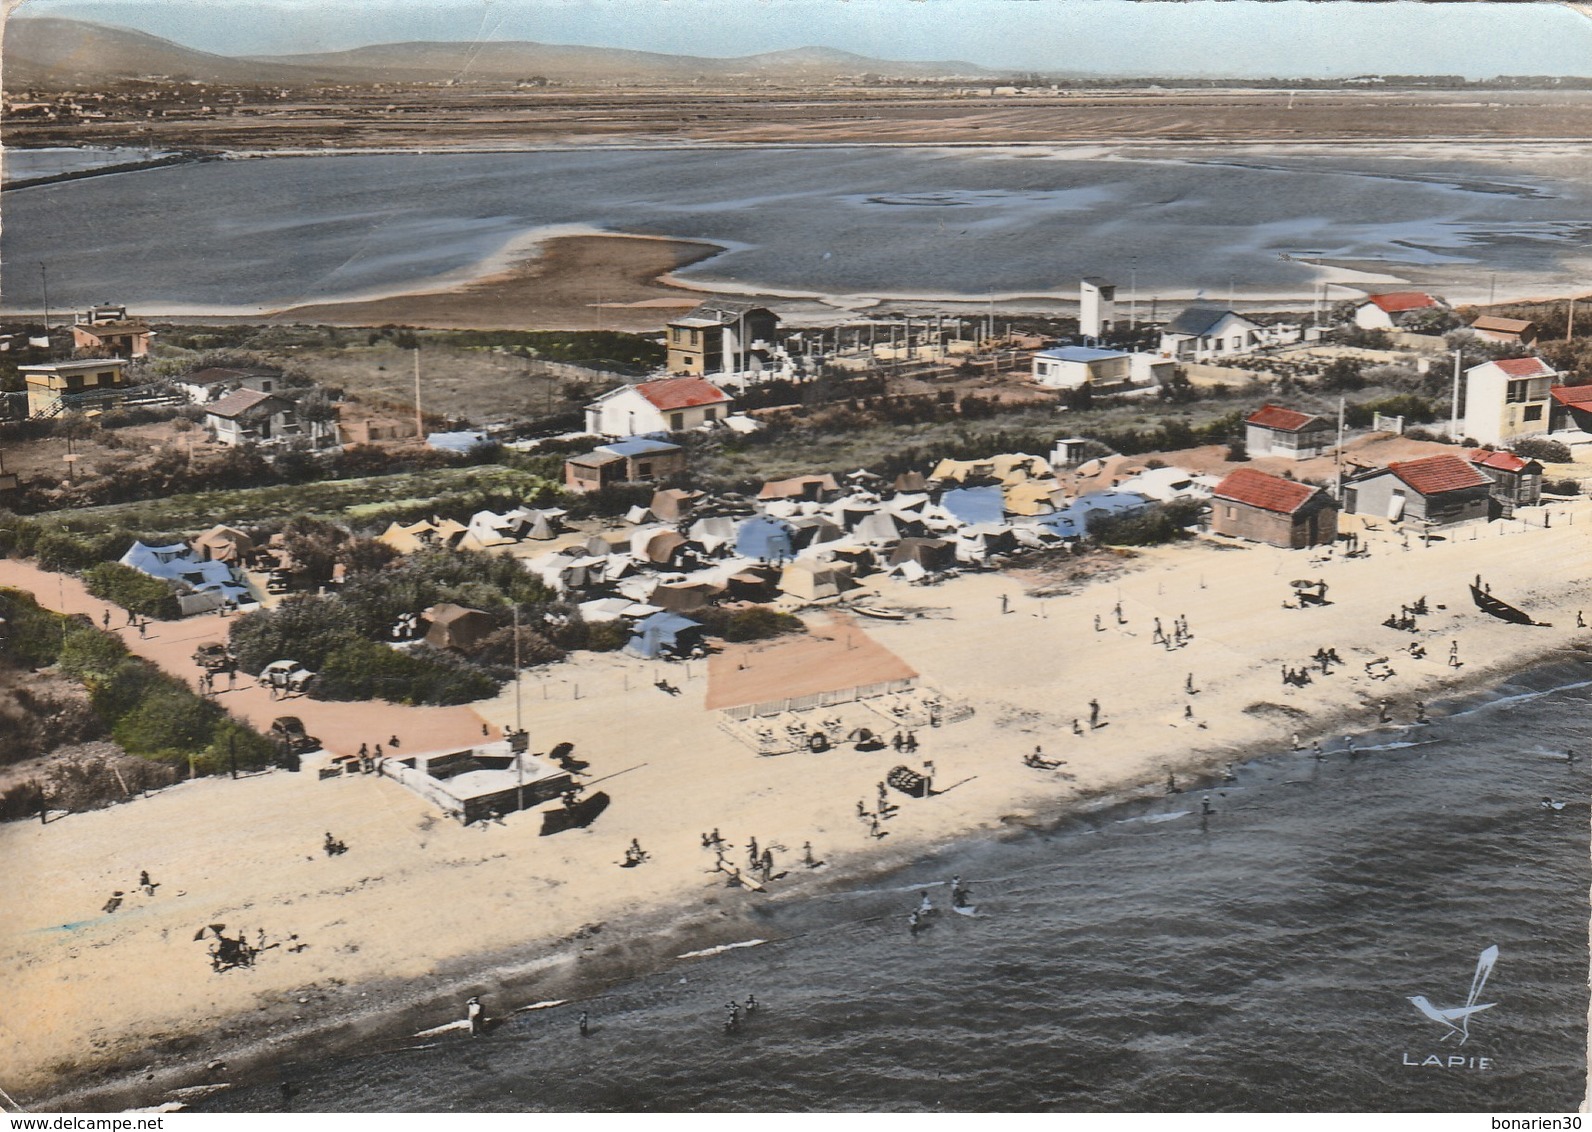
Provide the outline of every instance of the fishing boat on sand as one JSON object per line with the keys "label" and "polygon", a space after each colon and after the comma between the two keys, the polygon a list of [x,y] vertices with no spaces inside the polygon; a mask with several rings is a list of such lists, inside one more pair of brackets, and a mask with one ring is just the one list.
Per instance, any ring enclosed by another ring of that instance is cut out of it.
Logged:
{"label": "fishing boat on sand", "polygon": [[1536,621],[1527,613],[1494,596],[1473,584],[1469,588],[1474,602],[1478,609],[1492,616],[1510,623],[1543,627],[1549,627],[1550,623]]}

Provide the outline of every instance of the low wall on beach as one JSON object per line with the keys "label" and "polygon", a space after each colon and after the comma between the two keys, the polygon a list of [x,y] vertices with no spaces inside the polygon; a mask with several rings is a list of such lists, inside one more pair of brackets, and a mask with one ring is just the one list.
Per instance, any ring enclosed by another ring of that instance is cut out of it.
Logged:
{"label": "low wall on beach", "polygon": [[743,720],[758,716],[773,716],[789,711],[802,711],[847,703],[883,695],[905,692],[916,685],[916,677],[895,680],[768,701],[724,709],[724,714],[732,719]]}

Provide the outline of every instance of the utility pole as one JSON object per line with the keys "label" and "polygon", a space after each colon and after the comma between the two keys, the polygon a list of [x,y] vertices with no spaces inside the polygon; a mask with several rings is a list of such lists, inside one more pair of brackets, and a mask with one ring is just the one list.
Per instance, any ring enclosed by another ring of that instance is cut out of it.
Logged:
{"label": "utility pole", "polygon": [[415,416],[417,431],[417,439],[423,444],[425,437],[421,400],[420,350],[417,345],[414,350],[414,386]]}
{"label": "utility pole", "polygon": [[523,758],[527,744],[522,742],[521,687],[520,625],[519,606],[517,601],[514,606],[514,643],[516,735],[512,744],[518,748],[515,752],[515,760],[517,775],[517,812],[524,810]]}
{"label": "utility pole", "polygon": [[1130,258],[1130,331],[1136,330],[1137,318],[1136,277],[1136,268],[1137,256]]}
{"label": "utility pole", "polygon": [[1565,341],[1567,342],[1571,341],[1573,334],[1575,306],[1576,299],[1573,295],[1569,301]]}
{"label": "utility pole", "polygon": [[45,336],[48,341],[50,331],[50,309],[48,293],[47,272],[46,264],[42,260],[39,264],[41,275],[41,282],[43,297]]}
{"label": "utility pole", "polygon": [[1455,349],[1454,354],[1454,365],[1451,412],[1451,426],[1450,433],[1451,439],[1457,442],[1461,439],[1459,422],[1460,388],[1462,353],[1461,349]]}
{"label": "utility pole", "polygon": [[1341,501],[1343,492],[1343,453],[1345,422],[1345,398],[1340,395],[1338,409],[1337,434],[1337,441],[1334,455],[1335,459],[1335,465],[1336,483],[1334,495],[1337,500]]}

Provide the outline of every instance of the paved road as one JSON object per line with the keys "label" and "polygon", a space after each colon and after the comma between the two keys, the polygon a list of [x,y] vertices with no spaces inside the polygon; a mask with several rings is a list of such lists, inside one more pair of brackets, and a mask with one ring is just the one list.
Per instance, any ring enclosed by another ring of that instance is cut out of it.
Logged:
{"label": "paved road", "polygon": [[[224,677],[216,702],[264,733],[277,716],[296,714],[333,754],[355,754],[361,743],[386,745],[393,734],[401,737],[401,753],[469,746],[500,734],[469,707],[413,707],[380,701],[326,702],[295,696],[275,701],[252,677],[239,673],[234,690],[226,690]],[[0,558],[0,586],[30,591],[43,606],[59,612],[88,615],[98,627],[108,610],[111,626],[131,651],[198,689],[199,670],[191,656],[201,644],[226,641],[232,619],[205,614],[174,621],[150,621],[146,636],[129,626],[126,610],[89,594],[79,578],[42,570],[26,561]]]}

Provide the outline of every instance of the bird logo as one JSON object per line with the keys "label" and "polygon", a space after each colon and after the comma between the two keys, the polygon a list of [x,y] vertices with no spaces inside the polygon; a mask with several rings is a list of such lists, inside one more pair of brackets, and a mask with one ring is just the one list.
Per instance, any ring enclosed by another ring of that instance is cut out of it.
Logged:
{"label": "bird logo", "polygon": [[1480,953],[1471,985],[1464,1005],[1444,1008],[1435,1006],[1423,995],[1412,996],[1408,1000],[1421,1014],[1447,1028],[1440,1041],[1458,1035],[1458,1045],[1463,1045],[1468,1039],[1468,1027],[1472,1016],[1498,1004],[1477,1002],[1496,964],[1499,954],[1497,946],[1493,944]]}

